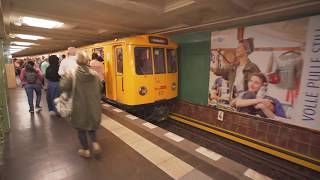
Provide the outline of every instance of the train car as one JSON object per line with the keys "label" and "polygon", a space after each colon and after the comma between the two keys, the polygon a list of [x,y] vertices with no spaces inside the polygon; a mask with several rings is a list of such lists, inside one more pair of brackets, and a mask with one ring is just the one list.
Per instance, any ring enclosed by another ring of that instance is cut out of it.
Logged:
{"label": "train car", "polygon": [[141,36],[130,37],[96,44],[80,48],[82,50],[90,55],[95,52],[104,59],[105,66],[106,96],[107,100],[127,110],[140,112],[142,110],[146,112],[145,116],[149,116],[149,119],[157,117],[159,119],[164,119],[169,112],[165,105],[177,97],[178,89],[177,45],[177,44],[164,36],[156,35],[139,35]]}

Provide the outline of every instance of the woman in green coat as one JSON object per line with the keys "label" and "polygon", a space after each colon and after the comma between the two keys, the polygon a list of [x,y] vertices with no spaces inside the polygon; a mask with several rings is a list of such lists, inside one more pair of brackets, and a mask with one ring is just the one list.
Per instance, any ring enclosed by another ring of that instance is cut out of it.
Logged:
{"label": "woman in green coat", "polygon": [[96,130],[99,126],[101,121],[101,109],[100,102],[101,94],[100,96],[101,85],[99,77],[97,73],[88,66],[89,60],[88,56],[85,52],[81,52],[77,54],[76,61],[78,65],[77,69],[73,71],[67,73],[61,78],[60,83],[60,87],[63,92],[72,93],[73,86],[73,82],[75,79],[75,85],[74,90],[72,110],[70,124],[78,131],[78,135],[82,148],[78,152],[81,156],[89,158],[91,155],[91,151],[90,153],[87,137],[87,133],[91,137],[92,143],[92,149],[95,154],[101,151],[100,145],[98,143],[96,139]]}

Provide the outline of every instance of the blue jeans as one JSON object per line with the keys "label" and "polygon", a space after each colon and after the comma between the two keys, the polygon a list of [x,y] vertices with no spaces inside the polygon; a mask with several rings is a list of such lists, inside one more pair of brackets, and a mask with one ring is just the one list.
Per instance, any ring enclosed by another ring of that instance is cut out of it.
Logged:
{"label": "blue jeans", "polygon": [[36,107],[39,107],[40,106],[41,96],[41,86],[38,84],[26,84],[25,87],[26,92],[28,100],[28,102],[30,110],[34,110],[33,97],[33,91],[35,91],[36,95]]}
{"label": "blue jeans", "polygon": [[87,132],[90,137],[92,142],[96,142],[97,141],[96,138],[96,130],[88,130],[90,131],[85,130],[77,129],[78,133],[78,137],[81,145],[82,145],[83,149],[88,150],[89,148],[87,137]]}
{"label": "blue jeans", "polygon": [[60,94],[59,86],[59,82],[55,82],[51,81],[48,80],[47,89],[47,102],[49,111],[53,111],[57,113],[54,103],[54,99],[58,97]]}

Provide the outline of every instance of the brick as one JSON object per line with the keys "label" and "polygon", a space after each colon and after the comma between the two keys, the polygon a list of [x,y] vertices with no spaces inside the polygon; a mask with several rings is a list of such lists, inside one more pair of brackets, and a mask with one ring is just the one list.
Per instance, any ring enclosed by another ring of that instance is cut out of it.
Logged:
{"label": "brick", "polygon": [[276,145],[277,145],[283,148],[288,148],[288,139],[287,138],[283,138],[278,136],[277,139]]}
{"label": "brick", "polygon": [[268,134],[271,134],[277,136],[279,132],[280,126],[273,124],[269,124],[268,127],[268,132],[267,130]]}
{"label": "brick", "polygon": [[308,155],[309,149],[309,145],[304,143],[299,143],[298,145],[297,152],[305,155]]}
{"label": "brick", "polygon": [[241,121],[239,122],[241,126],[249,127],[250,121],[251,120],[246,117],[243,117],[239,119]]}
{"label": "brick", "polygon": [[266,141],[267,134],[263,131],[257,131],[256,135],[256,139],[263,141]]}
{"label": "brick", "polygon": [[256,129],[250,128],[248,128],[247,135],[248,136],[254,138],[255,138],[256,133]]}
{"label": "brick", "polygon": [[289,133],[290,129],[286,127],[281,127],[280,130],[279,136],[283,138],[287,138],[286,139],[289,137]]}
{"label": "brick", "polygon": [[298,139],[299,133],[299,131],[295,129],[290,129],[289,132],[289,139],[293,140],[298,141],[299,137]]}
{"label": "brick", "polygon": [[257,130],[259,121],[255,120],[250,120],[250,122],[249,127],[253,129]]}
{"label": "brick", "polygon": [[267,134],[267,142],[275,145],[277,144],[277,139],[279,137],[271,134]]}
{"label": "brick", "polygon": [[224,121],[229,123],[233,123],[233,122],[235,118],[234,119],[234,114],[232,113],[225,112],[224,115]]}
{"label": "brick", "polygon": [[234,122],[231,126],[231,130],[235,132],[238,132],[239,126],[238,124],[234,124]]}
{"label": "brick", "polygon": [[309,153],[310,151],[310,156],[317,159],[320,159],[320,148],[319,147],[311,146],[310,146],[310,150]]}
{"label": "brick", "polygon": [[223,128],[229,130],[231,129],[232,124],[231,123],[227,123],[223,122],[222,125]]}
{"label": "brick", "polygon": [[320,148],[320,134],[317,134],[313,132],[311,133],[310,134],[310,143],[312,146],[316,146],[316,147]]}
{"label": "brick", "polygon": [[299,144],[298,142],[291,139],[291,140],[288,141],[288,149],[293,151],[297,152],[297,151]]}
{"label": "brick", "polygon": [[247,134],[248,128],[244,126],[240,126],[238,130],[239,133],[245,135]]}
{"label": "brick", "polygon": [[310,144],[310,139],[311,139],[310,137],[311,133],[307,130],[300,130],[299,133],[298,137],[298,141],[299,141],[306,144]]}
{"label": "brick", "polygon": [[239,125],[240,124],[240,120],[239,116],[235,115],[237,114],[232,114],[232,123],[235,124]]}
{"label": "brick", "polygon": [[268,125],[266,122],[260,121],[258,124],[258,131],[265,131],[266,133]]}
{"label": "brick", "polygon": [[214,125],[216,125],[216,114],[214,110],[210,109],[208,112],[208,123]]}

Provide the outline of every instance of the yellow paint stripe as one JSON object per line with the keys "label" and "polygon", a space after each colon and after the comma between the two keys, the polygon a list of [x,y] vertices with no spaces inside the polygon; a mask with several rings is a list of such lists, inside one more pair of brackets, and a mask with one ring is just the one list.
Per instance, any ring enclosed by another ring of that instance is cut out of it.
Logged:
{"label": "yellow paint stripe", "polygon": [[289,153],[294,154],[297,156],[299,156],[310,160],[313,161],[320,163],[320,160],[315,158],[312,158],[308,156],[283,148],[279,146],[274,145],[267,142],[262,141],[257,139],[252,138],[239,133],[222,128],[215,126],[212,125],[186,116],[174,113],[171,113],[172,115],[184,118],[185,119],[189,119],[198,123],[201,124],[215,128],[229,133],[238,136],[246,138],[259,143],[264,144],[268,146],[270,146],[276,149],[278,149]]}
{"label": "yellow paint stripe", "polygon": [[295,157],[269,148],[262,146],[246,140],[242,139],[226,133],[221,132],[196,123],[188,121],[179,117],[171,115],[169,115],[169,117],[180,122],[185,123],[198,128],[215,134],[226,138],[240,143],[259,150],[273,155],[301,165],[307,167],[316,171],[320,172],[320,166]]}

